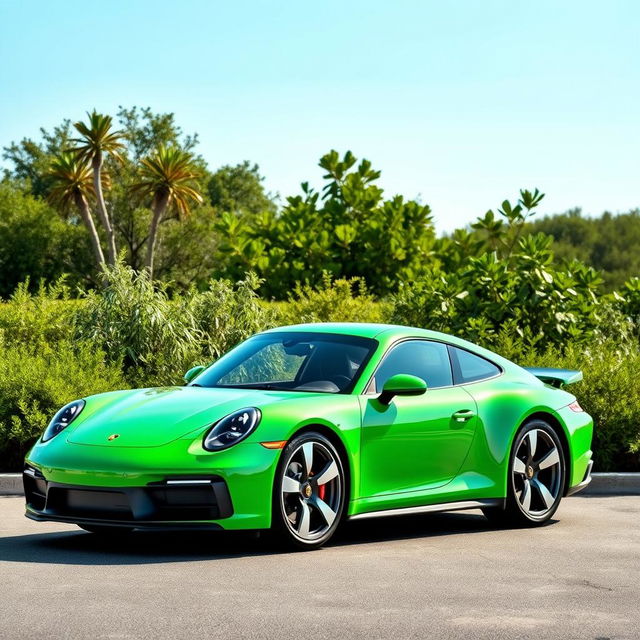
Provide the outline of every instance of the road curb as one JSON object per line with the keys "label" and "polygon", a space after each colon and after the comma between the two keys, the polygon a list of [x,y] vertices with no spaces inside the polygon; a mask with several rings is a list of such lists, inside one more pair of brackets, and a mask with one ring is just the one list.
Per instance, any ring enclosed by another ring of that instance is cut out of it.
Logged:
{"label": "road curb", "polygon": [[0,474],[0,496],[15,495],[24,495],[22,479],[22,474],[18,473],[11,474]]}
{"label": "road curb", "polygon": [[[577,495],[640,495],[640,473],[593,473],[591,483],[582,491]],[[0,474],[0,496],[24,495],[22,480],[22,474],[16,473],[11,474]]]}
{"label": "road curb", "polygon": [[591,482],[579,495],[640,495],[640,473],[612,473],[593,473]]}

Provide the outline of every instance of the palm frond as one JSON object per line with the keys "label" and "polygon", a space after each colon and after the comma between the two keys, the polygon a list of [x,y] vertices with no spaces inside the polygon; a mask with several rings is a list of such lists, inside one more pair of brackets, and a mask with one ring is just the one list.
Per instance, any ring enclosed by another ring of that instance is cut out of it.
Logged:
{"label": "palm frond", "polygon": [[51,180],[51,187],[48,198],[51,203],[66,211],[73,206],[78,195],[83,196],[88,199],[94,192],[91,169],[87,162],[80,159],[72,152],[63,152],[52,161],[48,173]]}
{"label": "palm frond", "polygon": [[[48,197],[50,202],[65,211],[73,206],[78,195],[84,196],[89,201],[95,194],[91,168],[88,162],[80,158],[74,152],[63,152],[58,156],[54,158],[47,173],[51,180],[51,187]],[[107,172],[103,171],[101,177],[102,187],[107,190],[110,186],[110,178]]]}
{"label": "palm frond", "polygon": [[167,147],[161,146],[149,156],[141,161],[137,182],[131,188],[131,193],[142,199],[155,199],[163,197],[168,198],[168,207],[175,209],[179,216],[187,216],[190,210],[190,204],[194,202],[200,204],[203,200],[197,180],[201,177],[201,172],[195,165],[191,154],[175,147]]}
{"label": "palm frond", "polygon": [[73,125],[82,137],[70,140],[75,144],[73,151],[83,160],[91,160],[97,153],[108,154],[119,161],[123,160],[120,152],[126,147],[121,141],[124,135],[120,130],[112,131],[112,116],[100,114],[94,110],[88,114],[88,124],[79,121]]}

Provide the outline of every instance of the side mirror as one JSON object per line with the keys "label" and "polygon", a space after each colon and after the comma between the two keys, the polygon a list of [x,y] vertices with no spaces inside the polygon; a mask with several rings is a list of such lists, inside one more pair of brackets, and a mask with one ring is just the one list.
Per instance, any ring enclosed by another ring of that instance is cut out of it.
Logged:
{"label": "side mirror", "polygon": [[427,385],[425,381],[419,377],[407,374],[396,374],[388,379],[384,384],[382,392],[378,398],[379,402],[384,405],[389,405],[394,396],[415,396],[423,394],[427,391]]}
{"label": "side mirror", "polygon": [[186,383],[190,382],[206,368],[202,365],[198,365],[190,369],[184,374],[183,379]]}

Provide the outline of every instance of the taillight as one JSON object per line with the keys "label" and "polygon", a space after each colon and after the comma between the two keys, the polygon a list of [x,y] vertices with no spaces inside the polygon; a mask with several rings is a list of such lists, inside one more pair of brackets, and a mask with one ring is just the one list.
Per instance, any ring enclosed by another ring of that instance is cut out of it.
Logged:
{"label": "taillight", "polygon": [[572,411],[577,412],[584,412],[584,410],[580,405],[578,401],[577,400],[568,405],[568,406]]}

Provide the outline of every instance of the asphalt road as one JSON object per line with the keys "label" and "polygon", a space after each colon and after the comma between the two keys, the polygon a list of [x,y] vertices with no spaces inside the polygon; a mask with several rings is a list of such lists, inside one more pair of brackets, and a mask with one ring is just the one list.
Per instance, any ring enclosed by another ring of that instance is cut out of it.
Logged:
{"label": "asphalt road", "polygon": [[564,500],[553,523],[536,530],[493,531],[478,511],[363,521],[348,525],[335,542],[318,552],[283,553],[262,539],[226,534],[134,534],[125,541],[104,541],[67,525],[34,523],[24,518],[22,498],[0,498],[0,638],[295,638],[299,640],[362,638],[640,638],[640,497],[575,497]]}

